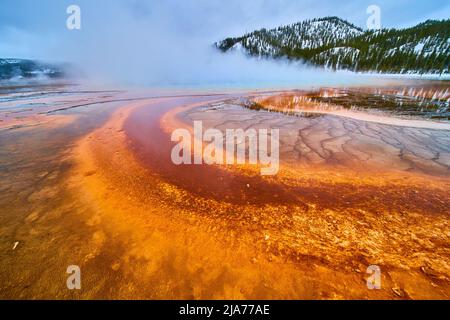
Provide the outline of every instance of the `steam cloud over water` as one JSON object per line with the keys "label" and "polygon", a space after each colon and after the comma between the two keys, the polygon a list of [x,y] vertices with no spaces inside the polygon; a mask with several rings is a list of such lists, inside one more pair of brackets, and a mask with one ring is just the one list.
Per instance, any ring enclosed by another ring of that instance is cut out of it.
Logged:
{"label": "steam cloud over water", "polygon": [[[214,42],[229,36],[236,36],[261,27],[272,27],[305,19],[330,15],[339,15],[362,25],[366,18],[366,3],[351,1],[343,5],[326,0],[293,2],[289,1],[271,1],[255,0],[243,3],[235,0],[225,2],[212,0],[186,1],[173,0],[157,1],[126,0],[120,1],[42,1],[40,7],[30,0],[6,1],[0,25],[0,35],[4,40],[0,47],[0,55],[71,63],[81,70],[83,77],[95,82],[114,84],[173,86],[250,86],[331,85],[367,81],[371,79],[346,72],[333,73],[305,66],[300,63],[276,62],[249,58],[238,52],[224,55],[213,47]],[[82,30],[67,30],[66,25],[66,7],[74,3],[81,7]]]}
{"label": "steam cloud over water", "polygon": [[[225,37],[226,30],[221,32],[219,27],[213,21],[209,21],[205,14],[193,13],[189,16],[180,15],[179,9],[170,4],[146,6],[133,1],[130,5],[114,3],[105,14],[112,18],[95,21],[94,33],[90,29],[89,21],[84,22],[83,29],[73,36],[80,38],[79,43],[86,43],[78,51],[75,47],[67,53],[72,61],[77,63],[91,80],[105,82],[124,82],[128,84],[144,85],[217,86],[278,86],[330,82],[334,84],[342,80],[342,74],[331,73],[305,66],[300,63],[278,62],[246,57],[241,51],[226,55],[213,47],[213,43]],[[84,8],[85,20],[90,17]],[[214,33],[214,26],[220,30]],[[105,24],[103,20],[112,21]],[[347,74],[347,82],[351,76]]]}

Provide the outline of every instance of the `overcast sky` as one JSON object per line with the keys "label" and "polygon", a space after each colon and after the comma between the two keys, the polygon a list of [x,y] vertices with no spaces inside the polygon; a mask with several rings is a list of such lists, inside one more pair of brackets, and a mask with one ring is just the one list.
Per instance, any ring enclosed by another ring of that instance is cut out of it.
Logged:
{"label": "overcast sky", "polygon": [[[443,19],[450,18],[450,2],[446,0],[352,0],[348,1],[326,0],[68,0],[0,0],[0,57],[30,58],[54,61],[68,61],[110,72],[120,74],[127,59],[127,71],[138,73],[144,60],[153,61],[145,71],[162,77],[173,78],[173,73],[188,73],[202,66],[215,65],[204,51],[214,42],[228,36],[235,36],[263,27],[268,28],[312,18],[327,16],[338,16],[365,28],[367,17],[366,10],[369,5],[376,3],[381,9],[383,27],[404,27],[413,25],[428,19]],[[78,31],[66,29],[66,8],[72,4],[78,4],[81,8],[82,29]],[[162,68],[161,64],[172,64],[168,67]]]}

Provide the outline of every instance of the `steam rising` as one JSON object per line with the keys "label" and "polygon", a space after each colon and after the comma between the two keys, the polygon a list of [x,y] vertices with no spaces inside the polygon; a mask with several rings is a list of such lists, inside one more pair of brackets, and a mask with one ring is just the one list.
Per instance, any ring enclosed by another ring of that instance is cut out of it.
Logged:
{"label": "steam rising", "polygon": [[[331,85],[367,81],[365,77],[346,72],[333,73],[305,66],[300,63],[279,62],[250,58],[239,52],[223,54],[213,47],[213,43],[227,37],[244,33],[242,21],[250,21],[245,27],[249,31],[257,27],[261,11],[268,12],[273,11],[275,16],[284,17],[288,11],[278,12],[275,8],[286,8],[288,2],[281,1],[272,3],[267,7],[269,2],[256,0],[249,5],[240,1],[219,2],[212,0],[184,1],[147,1],[133,0],[111,1],[94,1],[80,0],[76,3],[81,7],[81,30],[66,30],[65,25],[65,9],[72,2],[64,1],[53,2],[53,14],[42,12],[42,16],[49,15],[51,18],[45,34],[26,34],[27,42],[34,45],[33,52],[39,59],[71,63],[82,71],[83,79],[104,84],[119,84],[149,86],[230,86],[265,87],[307,85]],[[303,18],[298,16],[289,18],[292,22]],[[311,5],[311,1],[306,0],[303,5]]]}

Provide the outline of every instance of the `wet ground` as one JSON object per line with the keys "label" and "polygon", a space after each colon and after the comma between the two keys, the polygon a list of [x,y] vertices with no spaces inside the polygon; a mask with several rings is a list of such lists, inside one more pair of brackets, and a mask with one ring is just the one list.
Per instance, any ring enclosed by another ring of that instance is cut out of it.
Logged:
{"label": "wet ground", "polygon": [[256,110],[261,109],[277,110],[285,113],[294,114],[306,108],[318,111],[344,110],[359,111],[375,114],[382,114],[409,119],[428,119],[446,121],[450,121],[450,90],[448,81],[436,81],[422,82],[398,84],[377,87],[323,88],[308,90],[299,90],[280,95],[258,98],[252,103],[245,104],[248,108]]}
{"label": "wet ground", "polygon": [[[346,116],[311,112],[313,116],[298,116],[243,107],[245,101],[281,101],[293,93],[228,94],[198,94],[174,92],[148,92],[130,93],[114,90],[67,90],[55,93],[54,88],[43,93],[30,93],[1,97],[3,128],[0,132],[0,298],[56,298],[212,299],[219,298],[242,299],[395,299],[450,298],[450,249],[449,244],[450,130],[432,128],[433,124],[420,127],[397,126],[372,118],[368,122]],[[193,120],[202,120],[206,128],[280,128],[282,169],[276,177],[261,177],[256,166],[174,166],[170,160],[170,133],[175,127],[191,128]],[[66,286],[66,267],[77,264],[82,270],[82,291],[69,291]],[[369,265],[379,265],[382,271],[382,290],[367,290],[365,270]],[[27,114],[11,122],[11,111],[30,109]]]}

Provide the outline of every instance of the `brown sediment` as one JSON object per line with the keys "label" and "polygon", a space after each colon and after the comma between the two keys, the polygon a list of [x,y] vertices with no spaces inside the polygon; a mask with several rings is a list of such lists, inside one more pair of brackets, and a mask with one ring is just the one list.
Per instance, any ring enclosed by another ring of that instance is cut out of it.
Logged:
{"label": "brown sediment", "polygon": [[[119,283],[120,293],[112,293],[106,297],[161,298],[219,298],[242,299],[269,298],[353,299],[380,298],[449,298],[450,279],[449,216],[450,196],[447,158],[432,159],[408,152],[411,142],[407,142],[401,155],[390,145],[380,143],[387,138],[374,134],[381,128],[368,128],[364,122],[347,122],[339,127],[352,126],[351,132],[339,133],[338,127],[342,120],[310,120],[297,124],[283,114],[267,119],[245,110],[229,114],[227,110],[199,109],[198,104],[206,105],[220,98],[216,97],[172,98],[132,103],[118,110],[106,124],[81,140],[76,152],[77,165],[72,174],[71,183],[79,192],[79,199],[96,214],[89,219],[98,230],[94,247],[102,251],[110,240],[122,248],[111,268],[121,275]],[[298,126],[292,145],[286,133],[280,174],[275,177],[261,177],[256,166],[174,166],[170,160],[170,128],[190,125],[193,119],[204,120],[209,127]],[[368,291],[365,281],[367,266],[376,264],[382,268],[382,290]],[[360,136],[352,135],[353,130],[362,132]],[[427,134],[418,130],[415,137]]]}
{"label": "brown sediment", "polygon": [[46,115],[36,114],[34,115],[28,115],[24,117],[20,117],[9,119],[4,120],[0,120],[0,130],[21,129],[29,129],[33,127],[40,126],[46,126],[48,129],[56,127],[60,127],[68,125],[76,119],[76,116],[72,115],[54,115],[50,117]]}
{"label": "brown sediment", "polygon": [[94,105],[108,102],[112,102],[111,97],[120,93],[116,91],[87,91],[75,90],[72,88],[62,85],[39,86],[25,86],[29,91],[14,93],[14,88],[11,88],[12,92],[0,95],[0,130],[7,129],[21,129],[42,126],[49,128],[57,126],[64,126],[75,120],[76,115],[61,114],[56,114],[57,111],[61,111],[83,106]]}

